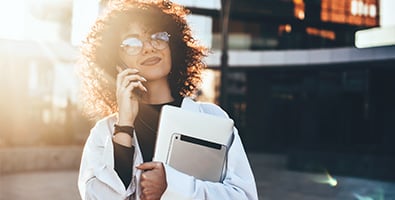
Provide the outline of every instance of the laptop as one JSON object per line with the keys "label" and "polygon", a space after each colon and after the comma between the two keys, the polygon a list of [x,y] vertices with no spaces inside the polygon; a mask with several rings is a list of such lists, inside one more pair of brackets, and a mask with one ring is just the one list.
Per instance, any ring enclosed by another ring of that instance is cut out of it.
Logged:
{"label": "laptop", "polygon": [[222,180],[226,164],[226,156],[233,131],[233,120],[203,113],[189,111],[174,106],[166,105],[162,109],[159,124],[154,156],[153,160],[163,162],[169,165],[179,171],[195,177],[195,178],[206,181],[218,182]]}

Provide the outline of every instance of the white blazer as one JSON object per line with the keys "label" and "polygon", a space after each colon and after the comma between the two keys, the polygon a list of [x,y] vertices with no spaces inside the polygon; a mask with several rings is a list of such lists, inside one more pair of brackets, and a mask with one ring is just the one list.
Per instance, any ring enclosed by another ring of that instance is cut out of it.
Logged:
{"label": "white blazer", "polygon": [[[139,183],[141,171],[134,167],[143,162],[142,154],[137,140],[134,140],[135,151],[134,155],[133,174],[131,182],[129,186],[126,190],[120,178],[114,169],[114,156],[112,140],[113,132],[113,126],[117,119],[117,115],[113,114],[97,122],[91,131],[83,150],[78,181],[78,186],[80,194],[83,200],[119,200],[134,199],[139,200],[140,192],[140,188]],[[258,200],[255,180],[250,165],[236,128],[234,126],[233,132],[234,138],[228,152],[227,165],[226,173],[223,182],[215,182],[203,181],[178,171],[164,163],[167,183],[167,187],[160,200],[241,200],[245,199],[254,200]],[[184,98],[182,103],[181,108],[193,111],[206,113],[227,118],[229,116],[217,105],[209,103],[198,103],[189,98]],[[134,132],[134,138],[137,138]]]}

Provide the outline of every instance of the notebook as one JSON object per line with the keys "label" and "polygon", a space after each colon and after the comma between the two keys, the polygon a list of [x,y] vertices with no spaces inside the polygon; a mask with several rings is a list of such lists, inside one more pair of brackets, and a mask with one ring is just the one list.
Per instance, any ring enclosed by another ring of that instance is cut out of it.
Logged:
{"label": "notebook", "polygon": [[233,132],[233,120],[203,113],[189,111],[174,106],[166,105],[162,109],[159,124],[154,156],[153,160],[163,162],[171,166],[179,171],[190,175],[202,180],[216,182],[221,181],[223,173],[225,169],[227,151]]}

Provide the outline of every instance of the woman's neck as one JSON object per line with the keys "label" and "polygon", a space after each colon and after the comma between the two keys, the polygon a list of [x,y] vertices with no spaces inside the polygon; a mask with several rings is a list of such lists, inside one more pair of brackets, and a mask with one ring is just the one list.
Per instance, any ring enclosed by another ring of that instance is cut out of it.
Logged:
{"label": "woman's neck", "polygon": [[161,104],[170,102],[174,101],[174,99],[171,94],[171,90],[167,80],[163,81],[149,81],[143,85],[147,88],[147,92],[143,94],[142,98],[142,102],[148,104]]}

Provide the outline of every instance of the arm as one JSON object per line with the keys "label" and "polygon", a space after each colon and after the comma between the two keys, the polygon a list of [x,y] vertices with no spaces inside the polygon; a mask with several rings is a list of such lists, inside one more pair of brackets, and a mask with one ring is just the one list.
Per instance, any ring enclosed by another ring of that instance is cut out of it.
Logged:
{"label": "arm", "polygon": [[167,188],[161,199],[165,200],[168,199],[188,199],[199,200],[234,199],[243,200],[245,199],[254,200],[258,199],[254,176],[253,175],[246,155],[236,128],[234,128],[234,139],[228,153],[228,159],[226,175],[224,181],[221,183],[217,183],[199,180],[193,177],[180,172],[169,166],[165,165],[167,184]]}
{"label": "arm", "polygon": [[115,171],[114,167],[113,146],[111,140],[111,134],[106,123],[103,121],[97,123],[95,127],[91,131],[83,150],[78,181],[78,186],[81,197],[83,200],[96,199],[98,200],[103,199],[112,199],[117,200],[126,199],[128,195],[122,182]]}
{"label": "arm", "polygon": [[[128,147],[132,147],[133,139],[126,134],[121,132],[112,139],[112,127],[104,120],[98,122],[94,128],[91,131],[84,148],[81,163],[78,184],[80,194],[83,200],[88,199],[125,199],[128,195],[123,183],[114,169],[114,155],[113,142]],[[117,96],[117,103],[121,112],[118,113],[119,117],[117,124],[123,126],[133,126],[134,120],[138,112],[138,103],[137,98],[131,96],[131,92],[137,87],[146,92],[146,88],[140,83],[147,80],[137,74],[138,70],[130,68],[123,70],[118,67],[119,75],[118,73],[116,82],[117,88],[116,94]],[[116,160],[116,170],[120,173],[119,162],[119,158],[117,155]],[[136,186],[132,184],[132,192]],[[125,180],[125,185],[129,180],[131,179]],[[131,171],[129,171],[124,174],[127,174]],[[125,162],[129,162],[127,159]]]}

